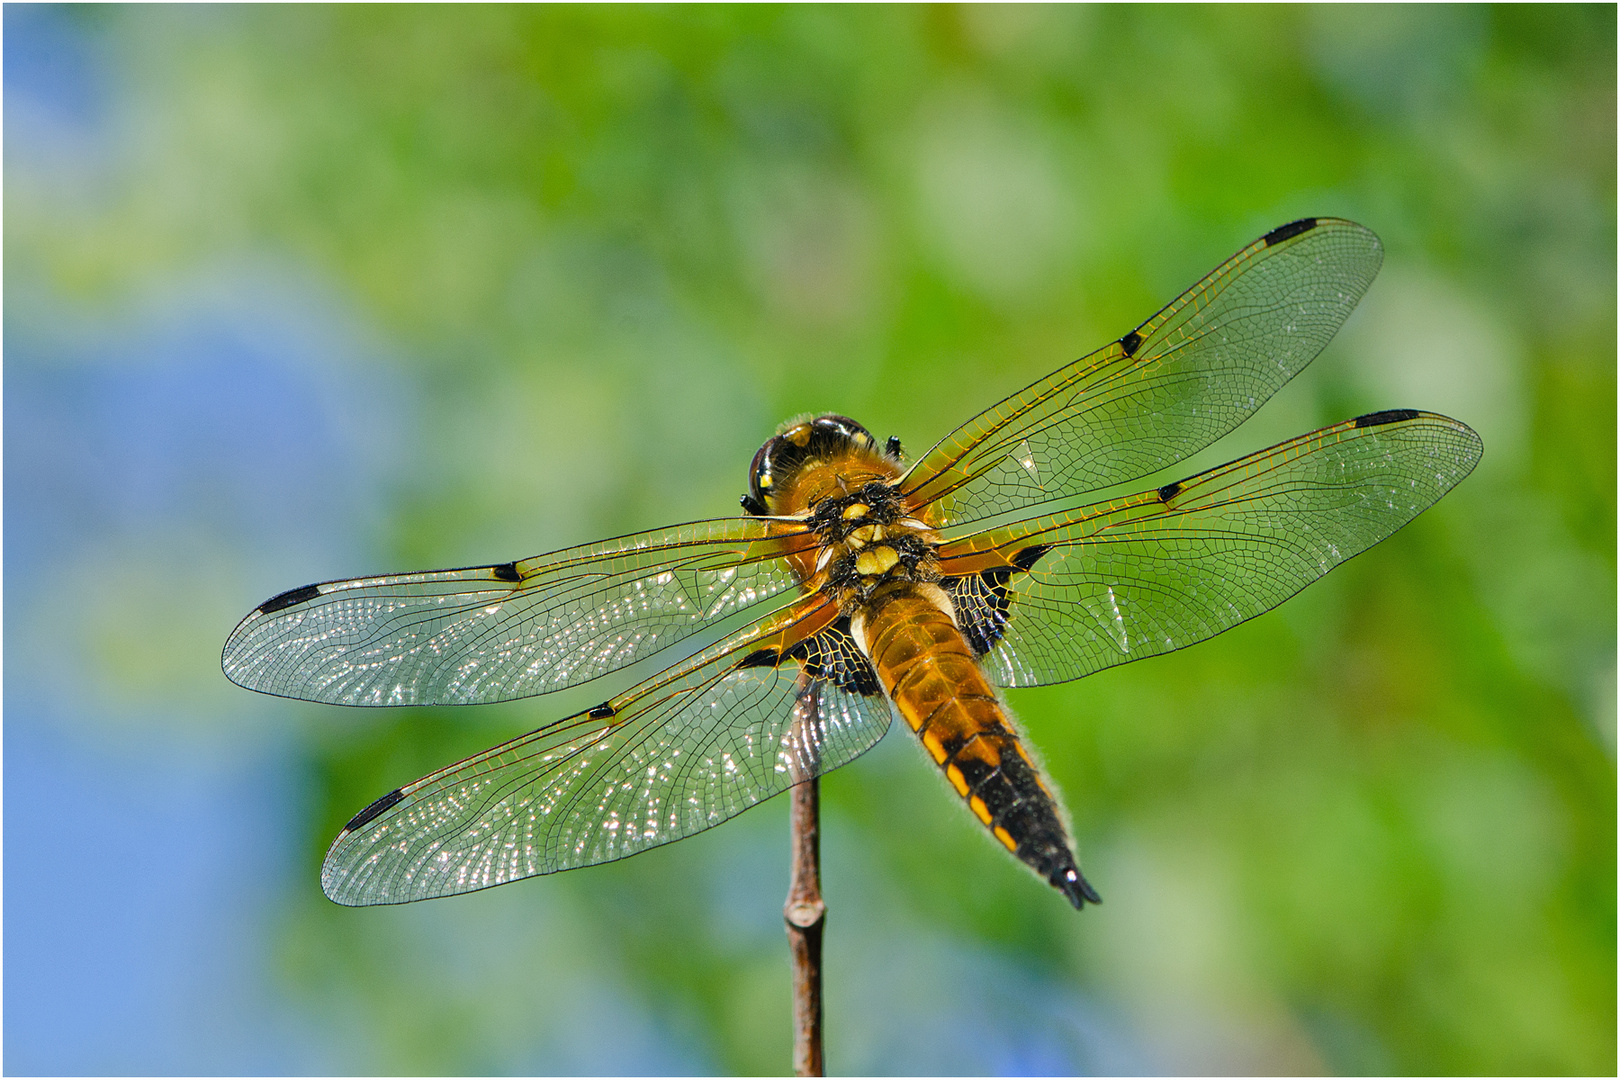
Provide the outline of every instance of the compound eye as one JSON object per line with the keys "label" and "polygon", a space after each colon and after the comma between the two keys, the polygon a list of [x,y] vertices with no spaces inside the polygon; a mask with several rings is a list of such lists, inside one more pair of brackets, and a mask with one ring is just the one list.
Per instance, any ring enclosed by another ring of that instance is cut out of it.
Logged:
{"label": "compound eye", "polygon": [[825,414],[816,418],[812,423],[819,429],[826,431],[863,447],[875,446],[875,440],[863,426],[851,418],[838,414]]}
{"label": "compound eye", "polygon": [[749,495],[755,505],[762,507],[769,507],[768,498],[773,480],[772,471],[772,450],[777,440],[773,437],[761,446],[754,457],[749,470]]}

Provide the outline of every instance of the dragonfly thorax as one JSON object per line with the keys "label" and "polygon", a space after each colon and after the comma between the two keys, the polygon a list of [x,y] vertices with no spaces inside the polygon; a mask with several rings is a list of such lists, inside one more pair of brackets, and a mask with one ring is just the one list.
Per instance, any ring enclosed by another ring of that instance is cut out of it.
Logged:
{"label": "dragonfly thorax", "polygon": [[913,515],[893,483],[872,480],[844,494],[825,497],[815,504],[807,519],[820,544],[816,563],[825,576],[819,587],[845,604],[870,597],[879,587],[896,582],[932,583],[939,580],[938,537],[930,527]]}
{"label": "dragonfly thorax", "polygon": [[843,494],[825,496],[810,508],[808,524],[823,543],[841,543],[853,541],[856,546],[882,537],[883,533],[909,514],[893,485],[880,481],[868,481]]}

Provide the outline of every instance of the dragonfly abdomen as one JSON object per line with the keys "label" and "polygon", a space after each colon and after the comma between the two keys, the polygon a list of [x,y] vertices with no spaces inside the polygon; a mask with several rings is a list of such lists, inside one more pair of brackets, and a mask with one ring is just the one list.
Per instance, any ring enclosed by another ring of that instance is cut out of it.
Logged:
{"label": "dragonfly abdomen", "polygon": [[904,718],[967,806],[1001,844],[1066,895],[1077,908],[1101,900],[1079,872],[1057,799],[1018,735],[1002,703],[980,668],[972,650],[939,600],[937,586],[900,588],[879,599],[857,622],[856,633],[864,645],[881,682]]}

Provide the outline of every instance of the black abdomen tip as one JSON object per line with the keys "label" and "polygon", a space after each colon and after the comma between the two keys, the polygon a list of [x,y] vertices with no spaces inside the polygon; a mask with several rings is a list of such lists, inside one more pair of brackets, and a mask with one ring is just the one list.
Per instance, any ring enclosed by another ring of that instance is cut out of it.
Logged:
{"label": "black abdomen tip", "polygon": [[401,801],[404,797],[402,789],[395,789],[376,800],[356,814],[345,826],[343,832],[352,833],[365,825]]}
{"label": "black abdomen tip", "polygon": [[1309,231],[1317,226],[1318,219],[1313,217],[1300,219],[1278,227],[1269,232],[1262,238],[1264,243],[1269,246],[1281,243]]}
{"label": "black abdomen tip", "polygon": [[1420,414],[1417,410],[1407,409],[1394,409],[1366,414],[1355,418],[1353,422],[1356,428],[1369,428],[1417,418]]}
{"label": "black abdomen tip", "polygon": [[274,597],[260,605],[258,610],[262,614],[270,614],[290,607],[317,597],[321,594],[318,586],[310,585],[286,591]]}
{"label": "black abdomen tip", "polygon": [[1083,909],[1085,903],[1102,904],[1102,898],[1084,877],[1077,868],[1071,866],[1059,872],[1051,879],[1051,883],[1063,893],[1077,910]]}
{"label": "black abdomen tip", "polygon": [[1085,881],[1085,875],[1075,866],[1067,866],[1051,876],[1051,885],[1068,898],[1077,913],[1088,904],[1102,904],[1103,900],[1092,887],[1092,882]]}

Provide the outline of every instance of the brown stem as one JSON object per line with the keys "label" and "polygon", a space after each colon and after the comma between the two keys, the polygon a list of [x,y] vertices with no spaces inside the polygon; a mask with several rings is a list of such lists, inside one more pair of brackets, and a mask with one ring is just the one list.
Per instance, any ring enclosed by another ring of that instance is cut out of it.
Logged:
{"label": "brown stem", "polygon": [[793,1049],[793,1071],[796,1076],[823,1076],[822,945],[826,908],[820,889],[819,866],[819,780],[813,777],[792,787],[790,818],[791,869],[790,888],[784,910],[792,961],[794,1042]]}

